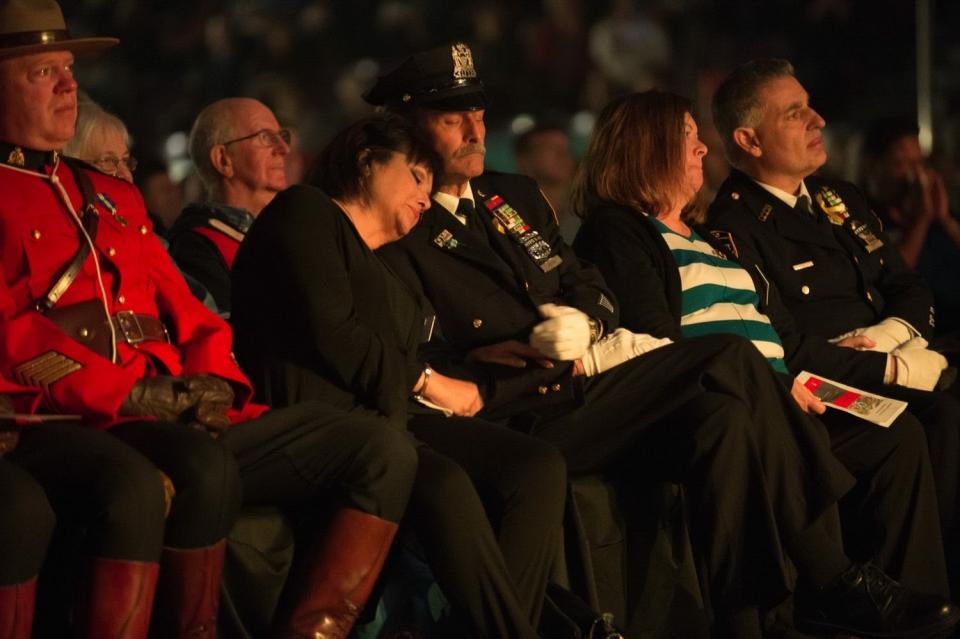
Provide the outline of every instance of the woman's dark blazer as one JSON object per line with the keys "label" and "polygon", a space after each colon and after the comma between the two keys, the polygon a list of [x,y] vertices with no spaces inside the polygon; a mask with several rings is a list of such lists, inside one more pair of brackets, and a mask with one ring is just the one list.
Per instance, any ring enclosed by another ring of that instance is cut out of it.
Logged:
{"label": "woman's dark blazer", "polygon": [[311,186],[294,186],[277,195],[256,219],[239,251],[233,269],[233,307],[231,320],[235,330],[235,349],[243,370],[250,376],[263,401],[273,406],[285,406],[305,400],[321,400],[345,409],[359,408],[377,412],[405,429],[409,396],[423,368],[416,356],[422,323],[420,308],[409,291],[364,243],[344,212],[321,191]]}
{"label": "woman's dark blazer", "polygon": [[[574,248],[579,256],[596,264],[620,303],[621,325],[635,332],[678,340],[682,338],[680,323],[682,304],[682,291],[679,272],[669,248],[655,225],[641,212],[630,207],[604,202],[590,206],[574,243]],[[739,251],[728,236],[696,228],[701,237],[731,259],[736,259],[751,275],[760,299],[759,310],[767,315],[783,343],[787,368],[794,374],[807,370],[857,386],[876,386],[882,383],[875,373],[884,370],[886,354],[862,351],[834,346],[825,339],[800,333],[780,299],[775,286],[766,279],[757,261]]]}

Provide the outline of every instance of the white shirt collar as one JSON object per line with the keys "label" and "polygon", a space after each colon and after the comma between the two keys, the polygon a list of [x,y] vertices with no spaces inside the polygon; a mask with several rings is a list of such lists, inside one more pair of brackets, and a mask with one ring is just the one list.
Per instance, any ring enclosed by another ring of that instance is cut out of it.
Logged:
{"label": "white shirt collar", "polygon": [[465,217],[456,214],[460,199],[466,198],[474,202],[475,208],[475,200],[469,180],[465,189],[461,196],[456,196],[438,191],[433,196],[434,202],[449,213],[462,224],[466,225],[467,221]]}
{"label": "white shirt collar", "polygon": [[795,207],[796,203],[800,196],[807,196],[810,200],[812,206],[812,199],[806,186],[805,181],[801,181],[800,192],[796,195],[791,194],[779,188],[754,180],[758,185],[785,203],[791,209]]}

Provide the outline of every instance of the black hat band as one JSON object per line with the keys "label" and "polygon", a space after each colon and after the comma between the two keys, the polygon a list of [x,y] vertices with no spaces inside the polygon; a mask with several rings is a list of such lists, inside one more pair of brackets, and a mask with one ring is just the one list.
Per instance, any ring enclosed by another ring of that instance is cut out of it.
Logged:
{"label": "black hat band", "polygon": [[5,34],[0,34],[0,49],[23,46],[53,44],[58,42],[71,40],[70,34],[65,30],[51,30],[20,32]]}

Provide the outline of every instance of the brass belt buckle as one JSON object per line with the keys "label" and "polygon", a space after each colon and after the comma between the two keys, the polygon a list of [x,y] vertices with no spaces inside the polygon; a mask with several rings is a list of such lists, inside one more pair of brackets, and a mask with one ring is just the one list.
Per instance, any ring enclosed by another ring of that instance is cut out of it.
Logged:
{"label": "brass belt buckle", "polygon": [[120,330],[126,342],[132,345],[138,344],[146,340],[145,334],[137,316],[133,311],[126,310],[115,313],[117,321],[117,326]]}

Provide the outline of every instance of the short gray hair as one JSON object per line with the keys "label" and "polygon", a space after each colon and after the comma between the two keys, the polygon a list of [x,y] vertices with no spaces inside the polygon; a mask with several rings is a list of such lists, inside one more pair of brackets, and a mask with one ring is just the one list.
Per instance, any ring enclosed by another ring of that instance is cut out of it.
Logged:
{"label": "short gray hair", "polygon": [[225,98],[208,105],[198,115],[193,124],[189,138],[189,154],[197,170],[198,175],[209,195],[215,197],[219,196],[221,175],[213,166],[210,159],[210,150],[215,146],[231,139],[236,136],[233,115],[233,108],[240,99],[236,98]]}
{"label": "short gray hair", "polygon": [[114,129],[120,132],[129,147],[130,137],[126,125],[119,117],[107,111],[85,94],[78,97],[78,109],[76,127],[74,135],[64,146],[62,151],[65,155],[77,158],[87,162],[91,162],[99,158],[93,157],[91,146],[94,141],[95,134],[106,129]]}
{"label": "short gray hair", "polygon": [[739,149],[733,139],[733,132],[740,127],[755,127],[764,115],[757,94],[761,88],[770,81],[782,77],[795,75],[794,66],[785,59],[768,58],[749,61],[735,69],[719,86],[712,99],[712,112],[715,125],[722,139],[726,156],[730,163],[736,165]]}

